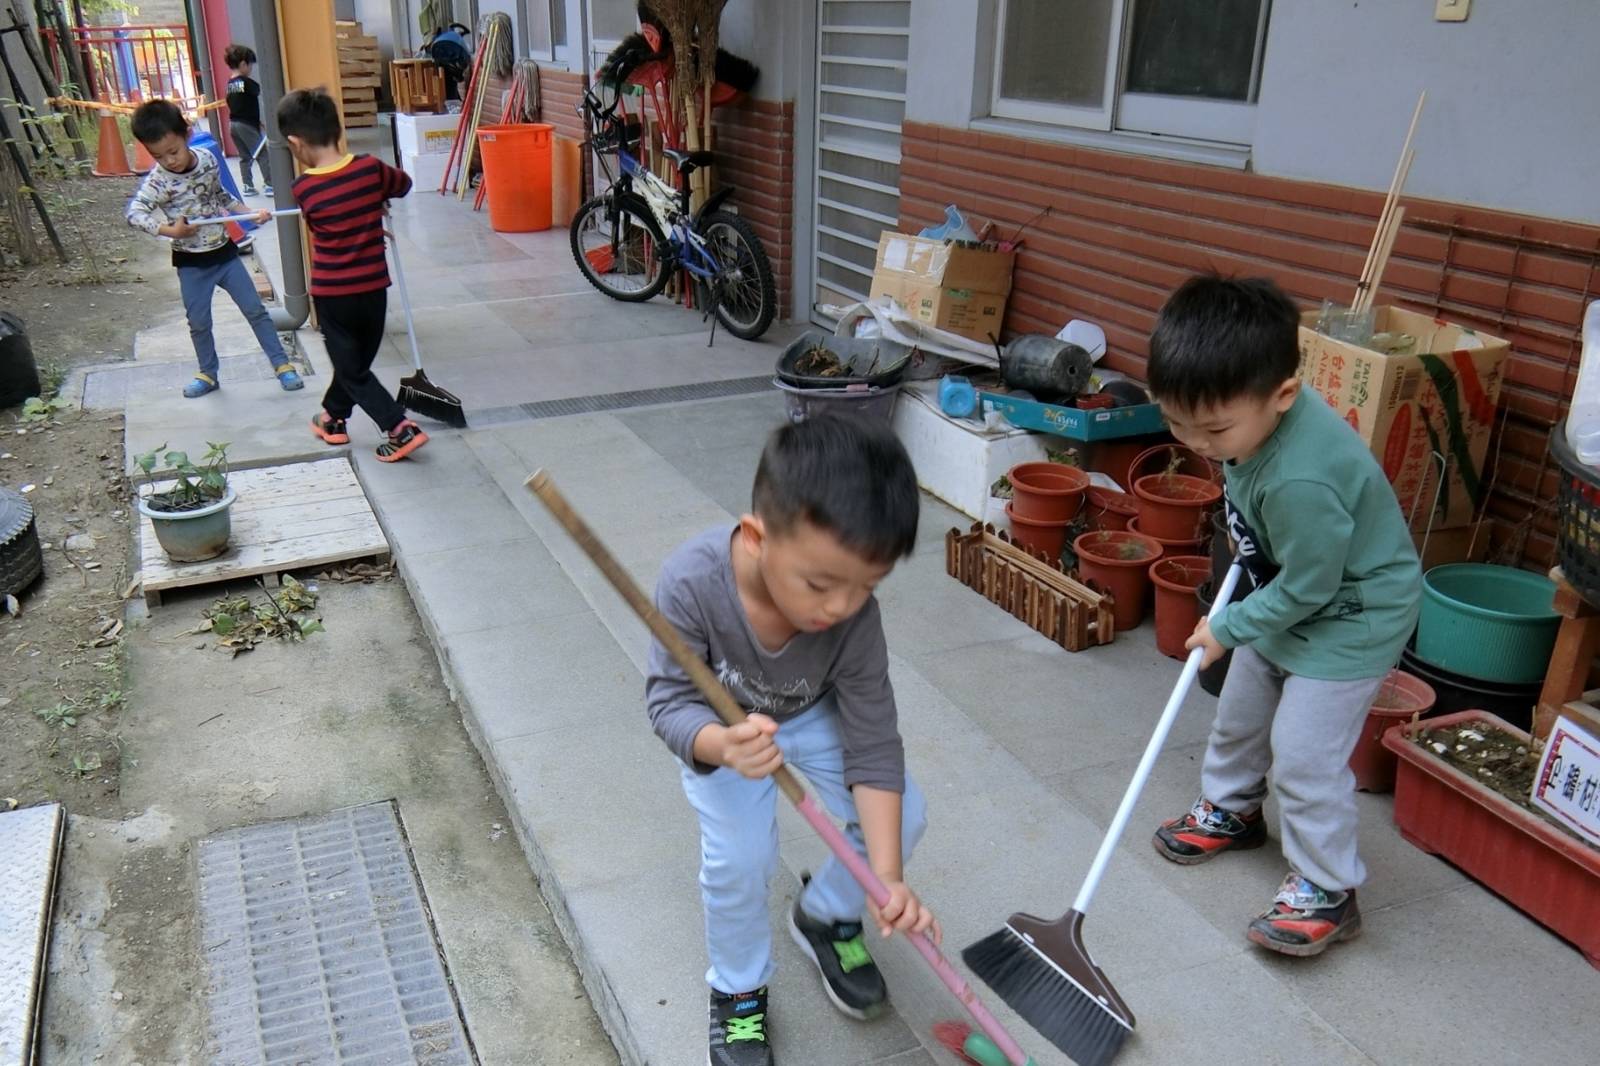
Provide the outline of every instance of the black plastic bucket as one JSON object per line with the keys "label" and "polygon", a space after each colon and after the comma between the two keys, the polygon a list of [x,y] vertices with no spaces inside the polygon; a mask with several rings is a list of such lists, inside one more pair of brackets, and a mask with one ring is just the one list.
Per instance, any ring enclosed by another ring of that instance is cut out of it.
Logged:
{"label": "black plastic bucket", "polygon": [[[1198,681],[1203,691],[1215,697],[1221,694],[1231,660],[1232,650],[1230,649],[1216,662],[1200,671]],[[1215,584],[1208,581],[1195,590],[1202,617],[1208,615],[1213,605]],[[1237,603],[1244,599],[1248,592],[1242,579],[1235,588],[1231,602]]]}
{"label": "black plastic bucket", "polygon": [[0,311],[0,409],[19,405],[28,398],[41,395],[41,385],[37,367],[23,322],[12,313]]}
{"label": "black plastic bucket", "polygon": [[1515,685],[1481,681],[1467,678],[1422,661],[1408,646],[1402,653],[1400,667],[1403,671],[1428,683],[1436,693],[1435,703],[1428,717],[1439,716],[1465,710],[1484,710],[1525,731],[1531,730],[1534,708],[1539,698],[1543,682]]}

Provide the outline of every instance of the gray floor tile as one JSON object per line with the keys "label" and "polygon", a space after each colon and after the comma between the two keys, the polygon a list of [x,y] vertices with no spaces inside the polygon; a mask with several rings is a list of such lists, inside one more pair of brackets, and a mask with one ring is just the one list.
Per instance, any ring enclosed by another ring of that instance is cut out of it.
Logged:
{"label": "gray floor tile", "polygon": [[406,552],[401,565],[409,587],[438,634],[454,636],[531,620],[570,614],[586,608],[586,602],[530,529],[521,539],[427,553]]}
{"label": "gray floor tile", "polygon": [[375,508],[393,547],[398,551],[417,554],[511,541],[526,535],[528,531],[526,524],[497,488],[489,485],[462,485],[373,497]]}

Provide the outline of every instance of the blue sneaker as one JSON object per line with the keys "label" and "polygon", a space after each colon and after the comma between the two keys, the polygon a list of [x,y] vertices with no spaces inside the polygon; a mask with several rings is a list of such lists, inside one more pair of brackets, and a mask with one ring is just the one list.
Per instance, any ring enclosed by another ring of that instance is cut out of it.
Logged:
{"label": "blue sneaker", "polygon": [[218,381],[203,373],[197,373],[192,381],[183,388],[183,395],[187,398],[197,398],[220,388]]}
{"label": "blue sneaker", "polygon": [[288,364],[283,364],[275,368],[275,372],[282,388],[285,391],[296,391],[304,388],[304,381],[294,368]]}

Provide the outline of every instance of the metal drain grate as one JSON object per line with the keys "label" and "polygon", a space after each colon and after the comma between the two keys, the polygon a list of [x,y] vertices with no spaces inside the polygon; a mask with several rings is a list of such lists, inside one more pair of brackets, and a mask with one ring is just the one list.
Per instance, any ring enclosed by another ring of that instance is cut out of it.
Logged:
{"label": "metal drain grate", "polygon": [[36,1024],[45,969],[58,856],[65,817],[61,804],[52,803],[0,814],[0,1065],[23,1066],[35,1061]]}
{"label": "metal drain grate", "polygon": [[474,428],[490,425],[641,407],[663,405],[752,394],[772,388],[772,376],[761,376],[630,391],[600,394],[469,411],[468,418]]}
{"label": "metal drain grate", "polygon": [[224,1066],[306,1063],[375,1066],[405,1062],[436,1066],[475,1066],[476,1060],[464,1030],[394,806],[387,802],[344,809],[326,815],[231,830],[200,841],[198,860],[203,947],[209,970],[210,1062]]}

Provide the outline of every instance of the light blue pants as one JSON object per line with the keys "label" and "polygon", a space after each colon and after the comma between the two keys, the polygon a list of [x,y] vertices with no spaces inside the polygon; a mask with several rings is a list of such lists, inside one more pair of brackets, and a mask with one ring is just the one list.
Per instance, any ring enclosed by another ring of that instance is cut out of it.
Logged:
{"label": "light blue pants", "polygon": [[212,302],[214,291],[220,288],[228,294],[248,321],[263,350],[275,368],[287,364],[288,358],[248,271],[238,258],[232,258],[213,266],[182,266],[178,268],[181,294],[200,371],[217,382],[219,365],[212,329]]}
{"label": "light blue pants", "polygon": [[[770,778],[753,780],[725,767],[703,776],[686,767],[683,771],[684,791],[699,817],[702,837],[701,883],[709,961],[706,979],[715,990],[729,995],[758,989],[769,982],[774,970],[768,903],[769,884],[778,866],[777,787]],[[843,779],[843,749],[837,708],[831,697],[780,727],[775,738],[787,764],[802,774],[828,811],[845,823],[845,835],[862,855],[867,854],[853,799]],[[831,857],[819,868],[800,901],[809,916],[827,922],[861,920],[866,895],[843,864]],[[926,806],[922,795],[908,775],[903,795],[902,856],[907,859],[926,829]]]}

